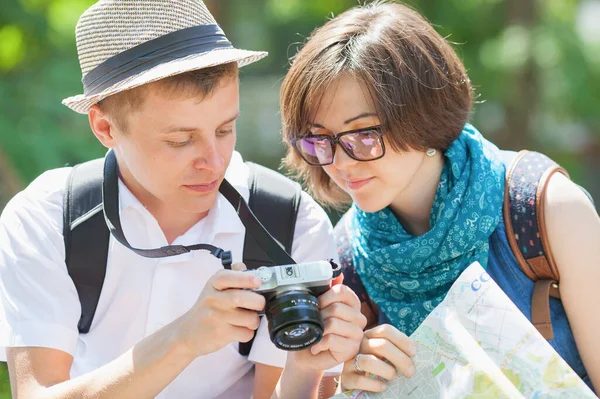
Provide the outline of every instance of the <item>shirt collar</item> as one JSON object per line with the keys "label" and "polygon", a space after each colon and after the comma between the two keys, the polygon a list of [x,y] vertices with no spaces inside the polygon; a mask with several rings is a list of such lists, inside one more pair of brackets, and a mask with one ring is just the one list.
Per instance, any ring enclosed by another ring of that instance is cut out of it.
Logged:
{"label": "shirt collar", "polygon": [[[209,231],[208,237],[202,233],[210,243],[216,234],[237,233],[241,233],[245,231],[245,227],[239,218],[235,209],[220,192],[216,201],[206,217],[191,228],[180,238],[199,236],[193,231],[199,228]],[[240,154],[236,151],[234,151],[228,168],[225,177],[243,197],[247,202],[249,197],[248,179],[249,171]],[[119,177],[118,183],[119,187],[119,202],[121,215],[129,208],[135,209],[151,217],[152,216]],[[185,243],[188,245],[193,243]]]}

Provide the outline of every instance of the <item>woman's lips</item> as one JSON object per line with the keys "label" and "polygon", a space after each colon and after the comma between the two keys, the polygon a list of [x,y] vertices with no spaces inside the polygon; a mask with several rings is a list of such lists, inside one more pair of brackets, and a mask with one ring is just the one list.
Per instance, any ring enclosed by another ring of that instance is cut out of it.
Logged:
{"label": "woman's lips", "polygon": [[345,180],[347,187],[351,190],[357,190],[363,187],[370,182],[373,178],[368,178],[366,179],[359,179]]}
{"label": "woman's lips", "polygon": [[206,193],[210,192],[214,190],[218,187],[219,179],[217,179],[214,181],[206,184],[192,185],[187,185],[183,186],[185,187],[199,193]]}

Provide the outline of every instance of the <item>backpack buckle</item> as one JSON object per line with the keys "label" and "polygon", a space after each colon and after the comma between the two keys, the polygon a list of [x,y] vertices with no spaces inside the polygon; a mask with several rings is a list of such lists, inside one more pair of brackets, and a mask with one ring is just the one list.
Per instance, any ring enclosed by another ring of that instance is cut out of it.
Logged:
{"label": "backpack buckle", "polygon": [[222,251],[221,255],[220,253],[221,262],[224,268],[229,270],[230,268],[231,270],[232,260],[232,252],[230,251]]}

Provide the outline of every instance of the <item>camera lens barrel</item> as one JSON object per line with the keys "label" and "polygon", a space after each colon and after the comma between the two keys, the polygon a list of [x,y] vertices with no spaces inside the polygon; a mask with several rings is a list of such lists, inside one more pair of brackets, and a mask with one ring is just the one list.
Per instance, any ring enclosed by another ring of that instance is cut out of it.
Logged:
{"label": "camera lens barrel", "polygon": [[320,341],[323,335],[324,326],[317,298],[305,289],[291,289],[278,293],[267,302],[265,313],[267,317],[270,336],[273,343],[279,348],[288,351],[301,350],[307,348]]}

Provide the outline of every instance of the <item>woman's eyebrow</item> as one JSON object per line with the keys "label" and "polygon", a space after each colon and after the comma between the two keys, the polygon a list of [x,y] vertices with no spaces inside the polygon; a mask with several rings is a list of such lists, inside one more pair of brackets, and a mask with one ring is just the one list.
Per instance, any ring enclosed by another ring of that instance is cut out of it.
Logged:
{"label": "woman's eyebrow", "polygon": [[[372,112],[364,112],[360,114],[345,121],[344,120],[344,125],[347,125],[354,121],[367,117],[377,117],[377,114]],[[317,123],[309,123],[309,126],[318,128],[325,129],[325,127]]]}
{"label": "woman's eyebrow", "polygon": [[364,112],[356,116],[345,121],[344,122],[345,125],[347,125],[354,121],[367,117],[377,117],[377,114],[372,112]]}

